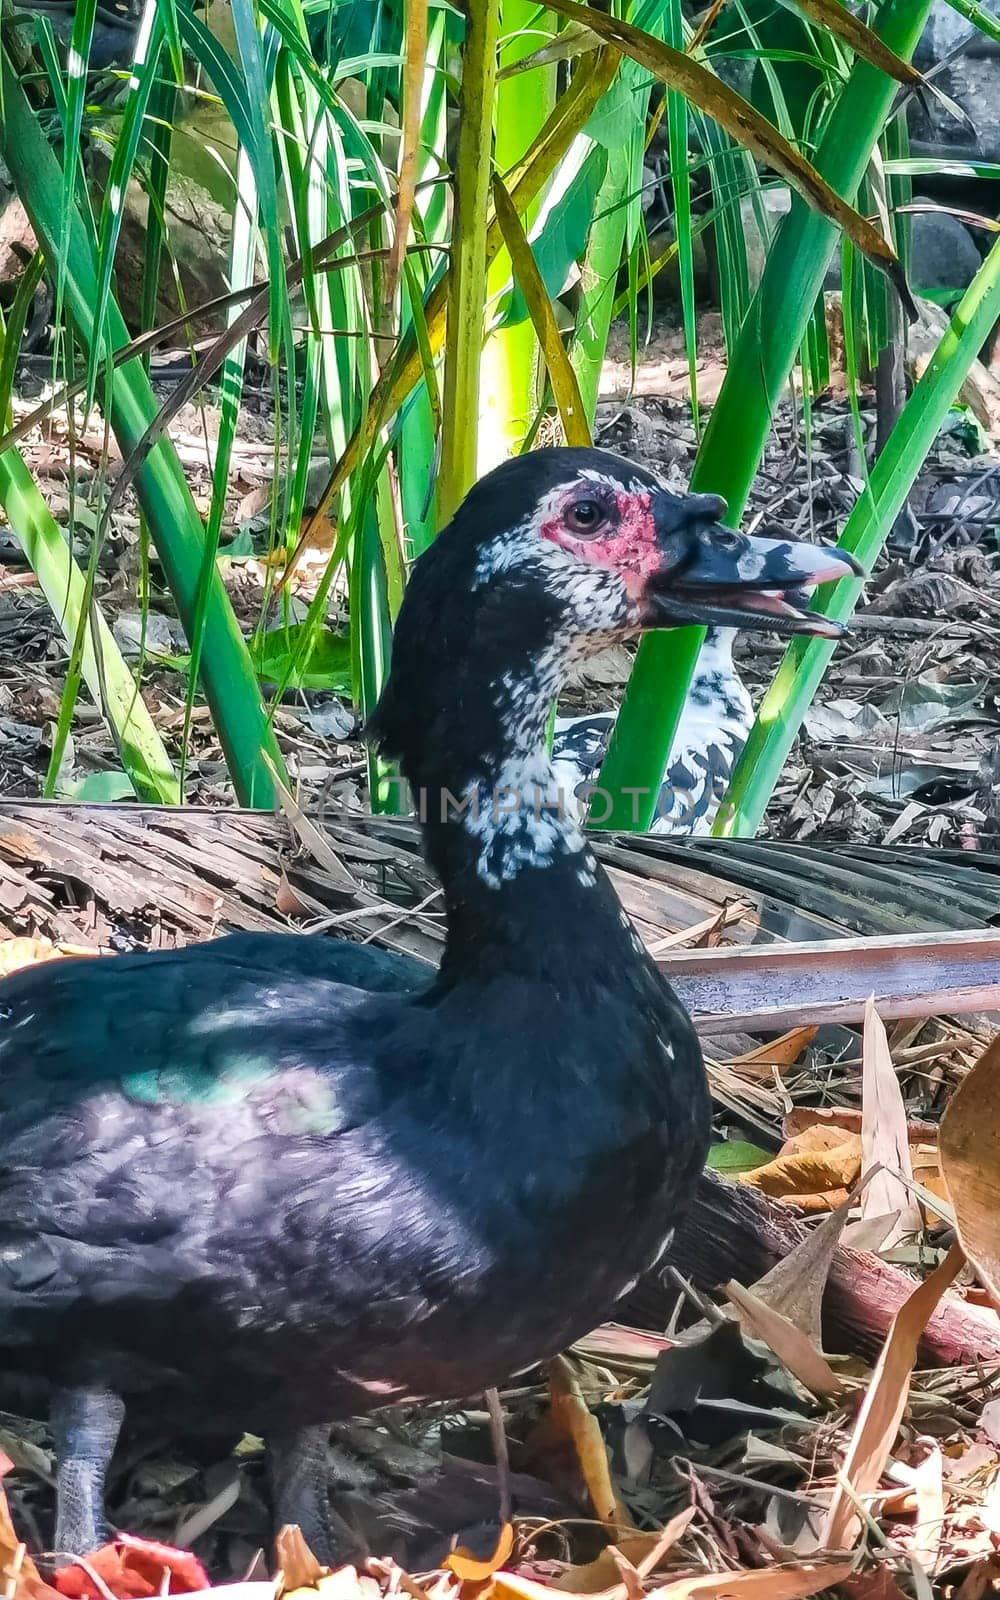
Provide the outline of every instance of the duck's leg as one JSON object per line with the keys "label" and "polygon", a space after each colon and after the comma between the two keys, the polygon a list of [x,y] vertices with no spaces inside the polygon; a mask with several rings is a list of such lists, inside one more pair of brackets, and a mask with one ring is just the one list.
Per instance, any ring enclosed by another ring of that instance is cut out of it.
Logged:
{"label": "duck's leg", "polygon": [[50,1413],[56,1463],[56,1509],[55,1550],[76,1555],[86,1555],[107,1540],[108,1533],[104,1503],[106,1476],[124,1418],[124,1404],[115,1393],[95,1388],[74,1388],[57,1392]]}
{"label": "duck's leg", "polygon": [[266,1440],[275,1532],[287,1524],[298,1524],[307,1544],[320,1561],[329,1565],[334,1565],[334,1538],[329,1502],[329,1476],[328,1457],[330,1426],[323,1424],[269,1436]]}

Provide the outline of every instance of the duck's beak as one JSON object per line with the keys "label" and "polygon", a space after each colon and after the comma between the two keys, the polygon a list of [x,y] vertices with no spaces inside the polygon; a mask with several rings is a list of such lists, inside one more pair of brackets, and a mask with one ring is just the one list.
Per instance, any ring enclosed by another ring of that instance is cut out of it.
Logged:
{"label": "duck's beak", "polygon": [[644,593],[649,627],[673,626],[684,623],[737,628],[758,628],[836,638],[843,632],[843,625],[807,610],[816,586],[852,575],[865,577],[864,569],[847,552],[779,537],[749,536],[724,525],[727,502],[712,495],[677,496],[664,490],[652,497],[657,543],[663,561],[648,578]]}

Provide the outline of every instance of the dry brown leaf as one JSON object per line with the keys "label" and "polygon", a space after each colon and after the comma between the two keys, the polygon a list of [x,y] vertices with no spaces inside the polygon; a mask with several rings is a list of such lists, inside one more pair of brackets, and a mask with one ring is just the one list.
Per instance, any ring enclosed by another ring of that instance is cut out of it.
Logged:
{"label": "dry brown leaf", "polygon": [[324,1571],[314,1584],[282,1591],[280,1600],[380,1600],[381,1588],[375,1579],[359,1573],[354,1566],[345,1566],[332,1570]]}
{"label": "dry brown leaf", "polygon": [[942,1120],[939,1142],[941,1168],[960,1239],[970,1261],[1000,1308],[1000,1079],[1000,1038],[994,1040],[953,1095]]}
{"label": "dry brown leaf", "polygon": [[661,1352],[672,1347],[675,1341],[664,1337],[614,1323],[607,1323],[580,1339],[571,1347],[574,1354],[593,1361],[608,1360],[653,1363]]}
{"label": "dry brown leaf", "polygon": [[[646,1600],[759,1600],[805,1600],[827,1588],[835,1587],[853,1572],[854,1559],[835,1558],[800,1562],[795,1565],[721,1573],[697,1573],[674,1580],[651,1591]],[[551,1589],[535,1580],[505,1571],[495,1575],[490,1600],[544,1600],[551,1595]],[[613,1591],[601,1595],[601,1600],[612,1600]]]}
{"label": "dry brown leaf", "polygon": [[1000,1554],[991,1554],[974,1565],[967,1574],[953,1594],[953,1600],[983,1600],[987,1594],[994,1594],[1000,1582]]}
{"label": "dry brown leaf", "polygon": [[857,1418],[845,1461],[831,1500],[822,1544],[827,1548],[840,1549],[852,1543],[861,1525],[854,1502],[876,1491],[896,1437],[909,1392],[910,1376],[916,1357],[920,1336],[943,1293],[955,1278],[965,1260],[961,1249],[954,1244],[940,1265],[913,1291],[894,1317]]}
{"label": "dry brown leaf", "polygon": [[788,1200],[806,1210],[830,1210],[842,1203],[860,1176],[862,1157],[861,1137],[838,1129],[812,1128],[787,1144],[775,1159],[763,1166],[739,1175],[738,1180],[773,1198]]}
{"label": "dry brown leaf", "polygon": [[682,1579],[652,1591],[649,1600],[731,1600],[753,1600],[759,1596],[761,1600],[805,1600],[823,1590],[834,1587],[853,1571],[854,1561],[846,1559],[797,1563],[793,1566],[749,1570],[726,1574],[701,1575],[688,1579]]}
{"label": "dry brown leaf", "polygon": [[[786,1140],[795,1138],[814,1126],[836,1127],[848,1132],[860,1134],[862,1130],[863,1114],[860,1108],[838,1106],[834,1107],[795,1107],[783,1118],[782,1131]],[[933,1144],[937,1136],[937,1128],[935,1124],[910,1118],[907,1124],[907,1131],[910,1144]]]}
{"label": "dry brown leaf", "polygon": [[750,1051],[733,1058],[728,1064],[732,1066],[753,1066],[760,1065],[766,1068],[776,1067],[783,1071],[795,1064],[803,1052],[813,1040],[818,1030],[816,1026],[809,1025],[792,1029],[773,1041],[761,1045]]}
{"label": "dry brown leaf", "polygon": [[936,1144],[911,1143],[911,1160],[914,1181],[946,1203],[949,1195],[940,1170],[940,1155]]}
{"label": "dry brown leaf", "polygon": [[763,1340],[792,1375],[818,1399],[834,1399],[842,1395],[844,1386],[812,1341],[791,1321],[734,1280],[725,1286],[725,1293],[737,1311],[741,1325],[749,1336]]}
{"label": "dry brown leaf", "polygon": [[324,1567],[309,1547],[300,1527],[296,1524],[286,1524],[279,1529],[275,1537],[275,1555],[277,1567],[282,1575],[281,1594],[301,1589],[312,1589],[329,1569]]}
{"label": "dry brown leaf", "polygon": [[905,1105],[889,1049],[886,1032],[872,997],[866,1004],[863,1030],[862,1105],[862,1154],[864,1171],[872,1175],[861,1195],[860,1206],[862,1220],[898,1212],[899,1216],[883,1243],[888,1246],[921,1230],[921,1216],[910,1186],[913,1178]]}
{"label": "dry brown leaf", "polygon": [[462,1547],[455,1548],[445,1559],[444,1566],[464,1582],[478,1583],[490,1578],[509,1558],[514,1546],[514,1529],[510,1523],[505,1523],[500,1531],[497,1543],[492,1554],[484,1559],[478,1559]]}
{"label": "dry brown leaf", "polygon": [[550,1399],[550,1417],[555,1429],[571,1442],[596,1516],[604,1525],[617,1529],[632,1527],[632,1519],[616,1496],[611,1479],[605,1442],[598,1423],[584,1400],[572,1366],[561,1356],[548,1364]]}
{"label": "dry brown leaf", "polygon": [[773,1268],[752,1286],[754,1295],[767,1306],[787,1319],[806,1336],[817,1350],[822,1348],[822,1302],[833,1258],[842,1237],[851,1202],[849,1197],[818,1224],[788,1255],[778,1260]]}
{"label": "dry brown leaf", "polygon": [[[300,551],[300,560],[305,562],[311,558],[327,561],[336,543],[338,530],[337,523],[324,514],[320,514],[312,518],[309,527],[309,543]],[[277,570],[283,570],[288,562],[288,552],[286,546],[280,546],[267,553],[256,558],[256,564],[263,568],[273,568]]]}
{"label": "dry brown leaf", "polygon": [[894,1212],[882,1217],[875,1217],[848,1222],[844,1229],[841,1241],[845,1247],[858,1251],[875,1253],[881,1248],[898,1224],[899,1212]]}
{"label": "dry brown leaf", "polygon": [[844,1600],[907,1600],[897,1581],[894,1571],[888,1564],[883,1564],[874,1569],[854,1574],[840,1585],[840,1592]]}
{"label": "dry brown leaf", "polygon": [[616,1597],[625,1600],[626,1586],[620,1579],[620,1568],[615,1556],[629,1563],[640,1578],[655,1572],[671,1549],[683,1535],[695,1515],[695,1507],[688,1507],[669,1521],[660,1532],[632,1536],[619,1540],[616,1545],[606,1547],[595,1560],[584,1565],[569,1567],[552,1581],[552,1588],[580,1595],[595,1596],[603,1593],[607,1600]]}

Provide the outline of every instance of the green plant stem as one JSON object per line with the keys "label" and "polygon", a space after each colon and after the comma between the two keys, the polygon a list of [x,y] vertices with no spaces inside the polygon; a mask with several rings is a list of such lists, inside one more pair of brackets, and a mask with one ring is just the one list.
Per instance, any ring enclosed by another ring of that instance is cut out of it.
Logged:
{"label": "green plant stem", "polygon": [[[85,626],[81,659],[81,672],[95,703],[106,711],[126,772],[139,799],[155,803],[180,804],[181,794],[178,779],[134,679],[100,610],[94,605]],[[0,500],[10,525],[34,571],[45,598],[71,646],[79,630],[86,601],[86,581],[19,452],[12,448],[0,455]],[[96,622],[97,649],[92,630]]]}
{"label": "green plant stem", "polygon": [[468,0],[462,58],[461,117],[455,171],[455,207],[445,349],[441,466],[438,487],[438,515],[442,524],[450,519],[476,477],[481,356],[483,343],[487,261],[488,208],[492,159],[492,109],[496,78],[499,25],[499,0]]}
{"label": "green plant stem", "polygon": [[[237,794],[242,804],[272,810],[276,794],[266,758],[282,776],[285,767],[268,721],[253,667],[221,580],[214,573],[205,609],[202,682]],[[137,474],[137,493],[186,632],[192,637],[205,532],[170,440],[161,440],[153,449]],[[3,120],[0,124],[0,148],[47,259],[57,259],[61,232],[62,181],[59,166],[4,52],[2,59]],[[156,415],[157,404],[139,359],[122,366],[110,381],[109,419],[121,451],[127,458]],[[93,244],[77,211],[73,210],[65,258],[65,297],[81,336],[88,343],[93,337],[98,291]],[[111,349],[128,343],[129,334],[115,300],[108,299],[102,361]]]}
{"label": "green plant stem", "polygon": [[[487,340],[482,354],[478,466],[481,474],[522,449],[535,407],[536,367],[538,347],[531,321],[527,320],[496,330]],[[550,115],[556,99],[556,63],[507,77],[496,85],[494,116],[494,162],[501,176],[520,161]],[[535,0],[501,0],[501,23],[505,42],[499,59],[501,68],[530,55],[543,42],[539,33],[554,31],[550,14],[540,10]],[[511,264],[507,251],[500,252],[487,273],[487,304],[491,306],[510,278]],[[522,213],[523,226],[529,234],[540,203],[541,195]]]}
{"label": "green plant stem", "polygon": [[[764,449],[774,409],[801,345],[839,235],[836,225],[796,197],[776,232],[758,290],[742,325],[719,397],[708,423],[692,476],[691,491],[719,493],[728,501],[732,519],[740,517]],[[693,628],[650,635],[642,642],[601,775],[601,786],[611,798],[606,817],[597,826],[648,829],[705,630]],[[895,82],[866,63],[857,60],[827,122],[816,156],[816,169],[844,198],[853,199],[896,94]],[[896,54],[908,60],[922,32],[932,0],[885,0],[874,30]]]}
{"label": "green plant stem", "polygon": [[[870,475],[868,486],[857,502],[843,530],[840,545],[869,567],[878,555],[972,363],[1000,315],[1000,241],[992,249],[960,303],[927,368],[916,385]],[[791,642],[760,707],[753,730],[737,764],[730,788],[712,832],[726,836],[751,836],[761,822],[783,764],[836,647],[836,640],[798,637]],[[862,592],[864,580],[851,578],[832,586],[814,608],[835,620],[847,621]]]}

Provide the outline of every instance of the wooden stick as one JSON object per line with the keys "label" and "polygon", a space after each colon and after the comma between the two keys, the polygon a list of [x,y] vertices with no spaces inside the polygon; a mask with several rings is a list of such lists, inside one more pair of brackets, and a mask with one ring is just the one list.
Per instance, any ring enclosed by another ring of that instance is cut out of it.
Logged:
{"label": "wooden stick", "polygon": [[850,1023],[862,1021],[866,1003],[872,994],[882,1018],[918,1017],[1000,1010],[1000,931],[989,928],[957,933],[926,933],[672,952],[658,958],[657,965],[691,1013],[700,1032],[707,1034],[745,1029],[782,1030],[805,1024]]}
{"label": "wooden stick", "polygon": [[[702,1290],[715,1289],[732,1278],[745,1285],[753,1284],[808,1235],[792,1208],[768,1199],[750,1188],[704,1173],[700,1179],[665,1260]],[[824,1345],[830,1352],[857,1353],[871,1359],[881,1347],[895,1312],[914,1289],[914,1278],[870,1254],[840,1247],[834,1256],[824,1304]],[[993,1313],[971,1304],[954,1292],[945,1294],[928,1324],[919,1347],[922,1363],[937,1366],[1000,1362],[1000,1321]],[[616,1312],[616,1320],[651,1329],[664,1328],[674,1294],[662,1287],[662,1264]]]}

